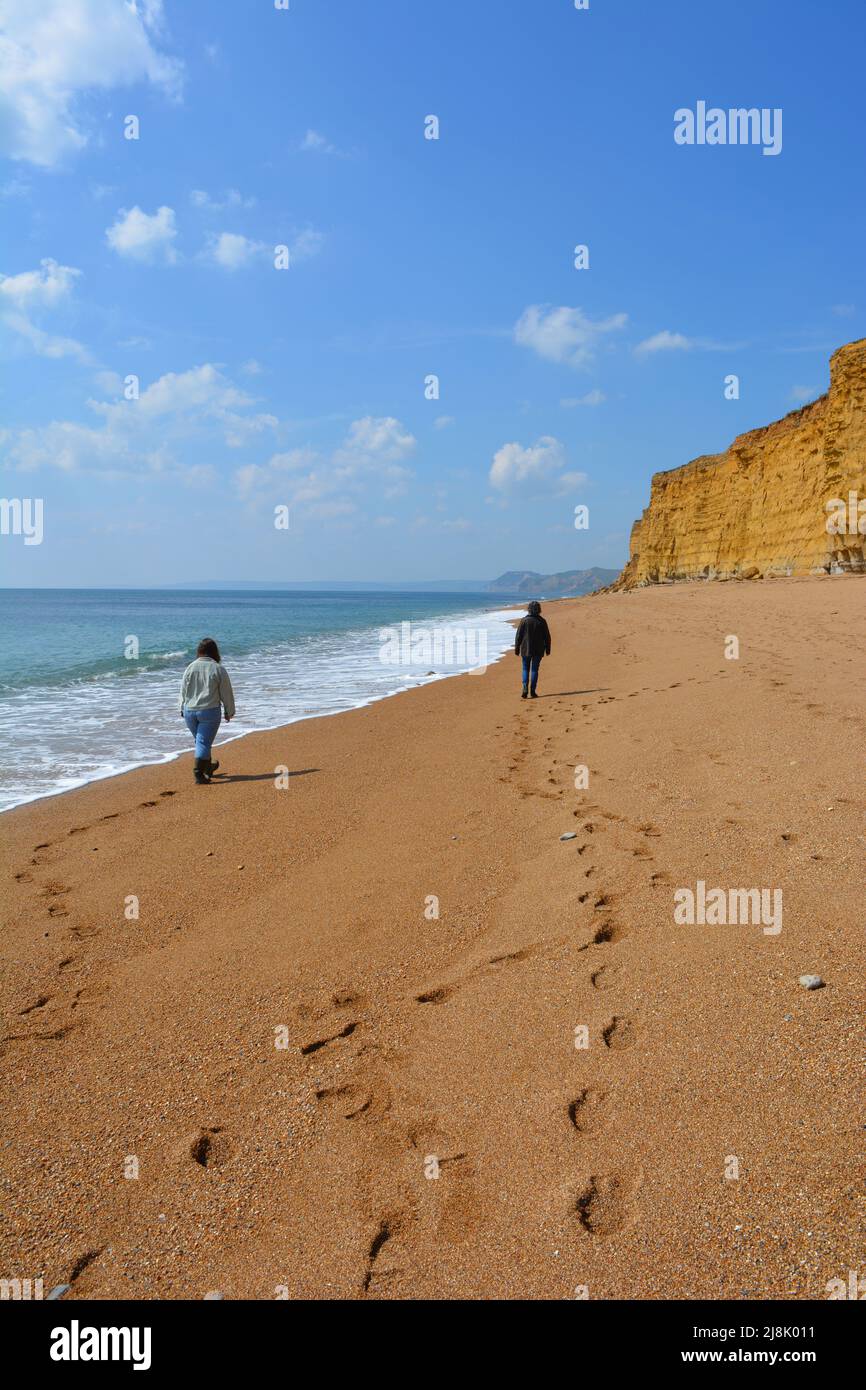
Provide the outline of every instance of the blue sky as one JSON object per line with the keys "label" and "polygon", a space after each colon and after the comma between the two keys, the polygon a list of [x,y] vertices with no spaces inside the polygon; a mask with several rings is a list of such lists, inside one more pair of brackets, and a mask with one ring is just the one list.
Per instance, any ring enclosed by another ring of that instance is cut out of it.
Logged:
{"label": "blue sky", "polygon": [[[487,578],[514,567],[547,571],[624,563],[630,526],[648,500],[651,473],[724,448],[736,434],[775,419],[827,389],[829,352],[866,332],[866,194],[862,84],[866,10],[860,0],[736,0],[710,6],[627,0],[527,0],[353,1],[193,0],[0,0],[0,409],[3,496],[44,499],[43,544],[3,536],[4,583],[43,585],[163,584],[201,579],[384,580]],[[782,151],[767,156],[760,145],[677,145],[674,111],[707,106],[782,109]],[[574,269],[575,245],[589,246],[589,269]],[[577,504],[589,506],[589,530],[574,530]],[[289,530],[274,527],[274,506],[289,507]],[[289,248],[289,269],[275,269],[274,247]],[[139,139],[123,138],[127,116],[139,117]],[[725,399],[727,375],[739,376],[739,399]],[[439,139],[424,139],[427,116],[439,117]],[[139,377],[139,399],[123,398],[127,377]],[[428,376],[439,376],[439,399],[424,398]]]}

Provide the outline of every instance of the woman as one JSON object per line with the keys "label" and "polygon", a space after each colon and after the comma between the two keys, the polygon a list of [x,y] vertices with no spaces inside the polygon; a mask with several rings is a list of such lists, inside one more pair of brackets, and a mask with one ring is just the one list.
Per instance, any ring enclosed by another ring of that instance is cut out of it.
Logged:
{"label": "woman", "polygon": [[197,785],[207,784],[219,765],[210,758],[212,744],[221,721],[221,705],[224,709],[227,723],[236,713],[232,687],[228,674],[223,666],[216,641],[212,638],[204,638],[198,644],[196,658],[184,671],[180,693],[180,712],[195,740],[194,778]]}
{"label": "woman", "polygon": [[540,660],[551,652],[551,635],[546,621],[541,615],[541,604],[534,600],[528,606],[528,616],[522,619],[517,629],[515,637],[515,654],[522,657],[523,675],[522,698],[537,698],[537,685]]}

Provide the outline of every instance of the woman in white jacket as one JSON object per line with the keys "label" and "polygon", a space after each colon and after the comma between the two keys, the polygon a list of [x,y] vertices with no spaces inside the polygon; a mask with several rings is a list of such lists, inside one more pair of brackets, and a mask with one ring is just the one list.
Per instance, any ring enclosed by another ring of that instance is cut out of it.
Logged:
{"label": "woman in white jacket", "polygon": [[214,638],[204,638],[198,644],[196,658],[184,671],[180,693],[180,712],[195,740],[194,778],[197,785],[207,784],[220,764],[211,760],[211,748],[220,724],[222,708],[228,723],[235,714],[234,696],[228,673],[222,665],[218,647]]}

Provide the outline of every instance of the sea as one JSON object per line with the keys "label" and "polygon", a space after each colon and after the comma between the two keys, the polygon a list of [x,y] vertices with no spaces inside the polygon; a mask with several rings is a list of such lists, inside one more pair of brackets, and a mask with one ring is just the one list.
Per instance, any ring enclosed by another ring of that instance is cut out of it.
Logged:
{"label": "sea", "polygon": [[191,749],[192,740],[177,712],[181,677],[202,636],[215,637],[235,691],[237,714],[230,724],[222,723],[215,747],[250,732],[358,708],[406,689],[488,665],[500,658],[514,640],[510,620],[525,611],[518,599],[476,593],[133,590],[0,590],[0,811],[141,766],[168,762]]}

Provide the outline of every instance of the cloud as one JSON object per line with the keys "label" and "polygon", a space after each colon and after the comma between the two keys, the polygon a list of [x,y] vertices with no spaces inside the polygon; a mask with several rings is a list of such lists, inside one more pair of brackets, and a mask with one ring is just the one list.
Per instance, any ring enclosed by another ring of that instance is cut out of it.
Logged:
{"label": "cloud", "polygon": [[142,391],[138,400],[88,401],[91,411],[101,419],[98,425],[56,420],[45,426],[12,432],[9,454],[13,464],[24,471],[49,466],[69,472],[96,471],[112,474],[170,473],[188,477],[201,475],[199,463],[187,467],[179,457],[190,441],[216,436],[228,447],[237,447],[278,426],[276,416],[254,411],[254,401],[225,377],[214,364],[205,364],[182,373],[167,373]]}
{"label": "cloud", "polygon": [[5,326],[25,340],[38,355],[54,359],[69,357],[85,362],[90,360],[87,350],[76,339],[51,334],[33,321],[32,314],[55,308],[70,299],[74,283],[81,272],[74,268],[62,265],[50,258],[43,258],[39,269],[8,276],[0,274],[0,319]]}
{"label": "cloud", "polygon": [[211,235],[205,251],[205,257],[222,268],[231,271],[242,268],[268,250],[264,243],[252,240],[240,234],[228,232]]}
{"label": "cloud", "polygon": [[108,244],[120,256],[142,262],[162,261],[171,264],[178,259],[173,243],[177,235],[174,210],[163,205],[151,216],[135,205],[131,210],[120,209],[116,221],[105,233]]}
{"label": "cloud", "polygon": [[69,296],[74,281],[81,274],[80,270],[59,264],[51,258],[45,258],[40,261],[40,270],[22,272],[13,276],[0,275],[0,301],[14,304],[17,308],[33,307],[37,305],[52,306]]}
{"label": "cloud", "polygon": [[146,82],[162,90],[169,98],[178,99],[182,81],[182,64],[156,47],[163,35],[163,0],[140,0],[136,3],[120,3],[116,0],[4,0],[0,9],[0,153],[13,159],[27,161],[42,168],[53,168],[86,145],[88,136],[80,108],[84,94]]}
{"label": "cloud", "polygon": [[290,253],[292,263],[310,258],[318,254],[324,242],[324,234],[313,229],[306,229],[295,236],[294,240],[290,244]]}
{"label": "cloud", "polygon": [[332,505],[345,503],[355,511],[357,497],[371,486],[376,493],[388,498],[402,494],[411,475],[404,463],[417,446],[414,436],[394,417],[367,417],[353,421],[343,442],[329,456],[310,449],[297,449],[272,455],[265,465],[244,465],[235,472],[235,486],[243,500],[255,501],[274,497],[321,519],[336,514]]}
{"label": "cloud", "polygon": [[300,143],[299,147],[301,151],[329,155],[340,155],[342,152],[322,134],[312,129],[308,129],[304,138]]}
{"label": "cloud", "polygon": [[741,349],[745,344],[730,343],[726,344],[703,338],[690,338],[678,332],[662,330],[637,344],[633,350],[636,357],[647,357],[659,352],[678,351],[733,351]]}
{"label": "cloud", "polygon": [[789,399],[793,402],[800,405],[815,400],[821,393],[821,388],[816,386],[797,385],[791,388],[789,395]]}
{"label": "cloud", "polygon": [[572,408],[580,406],[596,407],[601,404],[607,399],[603,392],[600,389],[596,388],[580,397],[574,398],[564,398],[560,400],[560,406],[564,408]]}
{"label": "cloud", "polygon": [[450,426],[454,423],[454,417],[446,415],[436,417],[434,421],[434,428],[438,430],[444,429]]}
{"label": "cloud", "polygon": [[489,482],[496,488],[503,490],[528,481],[538,482],[546,479],[561,470],[565,462],[565,453],[562,444],[552,436],[543,436],[533,445],[525,447],[516,442],[505,444],[495,453],[489,473]]}
{"label": "cloud", "polygon": [[244,197],[237,189],[228,189],[222,198],[213,199],[205,190],[193,190],[190,195],[190,201],[193,206],[209,212],[220,212],[236,208],[248,209],[255,206],[257,200],[253,197]]}
{"label": "cloud", "polygon": [[554,307],[547,305],[532,305],[524,311],[514,328],[514,339],[519,345],[528,347],[546,360],[582,368],[591,361],[602,338],[623,328],[627,321],[627,314],[620,313],[603,320],[591,321],[580,308]]}
{"label": "cloud", "polygon": [[636,356],[647,356],[661,351],[692,350],[697,344],[682,334],[664,330],[640,342],[634,350]]}

